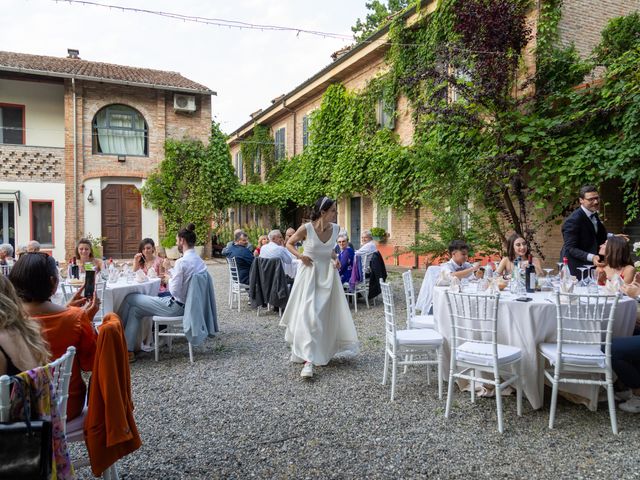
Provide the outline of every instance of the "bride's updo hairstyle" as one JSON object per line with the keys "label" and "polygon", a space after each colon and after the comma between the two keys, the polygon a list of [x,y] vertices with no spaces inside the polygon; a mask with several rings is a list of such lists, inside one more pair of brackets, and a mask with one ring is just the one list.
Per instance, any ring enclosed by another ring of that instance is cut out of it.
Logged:
{"label": "bride's updo hairstyle", "polygon": [[196,242],[195,226],[192,222],[178,232],[178,237],[184,239],[187,243],[189,247],[193,247]]}
{"label": "bride's updo hairstyle", "polygon": [[314,221],[320,218],[322,213],[330,209],[330,207],[336,202],[328,197],[324,196],[324,197],[319,198],[316,202],[311,215],[311,220]]}

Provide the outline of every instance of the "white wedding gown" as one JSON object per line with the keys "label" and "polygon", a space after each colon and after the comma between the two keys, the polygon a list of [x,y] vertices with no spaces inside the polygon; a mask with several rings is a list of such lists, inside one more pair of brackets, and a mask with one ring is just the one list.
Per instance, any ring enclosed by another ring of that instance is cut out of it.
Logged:
{"label": "white wedding gown", "polygon": [[311,223],[306,223],[306,239],[303,244],[304,254],[314,260],[311,266],[299,265],[288,303],[279,325],[286,326],[285,340],[291,347],[293,361],[309,361],[316,365],[325,365],[335,356],[352,356],[358,353],[358,342],[357,335],[338,272],[333,263],[332,256],[339,230],[338,225],[332,224],[333,231],[330,239],[325,243],[319,239]]}

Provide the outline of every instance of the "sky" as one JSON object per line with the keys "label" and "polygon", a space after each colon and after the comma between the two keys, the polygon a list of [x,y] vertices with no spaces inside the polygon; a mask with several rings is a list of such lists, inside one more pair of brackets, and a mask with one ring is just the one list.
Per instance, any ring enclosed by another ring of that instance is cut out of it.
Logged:
{"label": "sky", "polygon": [[[81,59],[132,66],[175,71],[216,91],[218,95],[213,97],[213,116],[224,132],[230,133],[250,119],[249,114],[270,105],[272,99],[290,91],[331,62],[331,53],[353,42],[300,33],[234,29],[188,22],[146,14],[52,0],[0,0],[0,50],[43,55],[66,56],[68,48],[79,49]],[[349,35],[351,25],[367,14],[364,0],[183,0],[179,2],[164,0],[94,0],[99,3],[261,24],[284,26]]]}

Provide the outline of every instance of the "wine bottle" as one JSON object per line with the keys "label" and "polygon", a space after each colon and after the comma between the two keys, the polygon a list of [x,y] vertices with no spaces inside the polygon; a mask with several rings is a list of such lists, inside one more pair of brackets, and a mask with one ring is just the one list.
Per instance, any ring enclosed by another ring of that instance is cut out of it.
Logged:
{"label": "wine bottle", "polygon": [[528,264],[525,271],[525,278],[526,292],[531,293],[535,292],[536,286],[536,278],[535,267],[533,264],[533,260],[531,255],[529,255],[528,260]]}

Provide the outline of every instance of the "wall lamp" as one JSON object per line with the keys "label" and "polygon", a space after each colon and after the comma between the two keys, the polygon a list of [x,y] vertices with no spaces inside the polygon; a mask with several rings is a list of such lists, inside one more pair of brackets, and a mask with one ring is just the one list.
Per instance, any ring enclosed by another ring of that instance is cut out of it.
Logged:
{"label": "wall lamp", "polygon": [[94,199],[93,194],[91,189],[88,195],[87,200],[89,203],[93,203]]}

